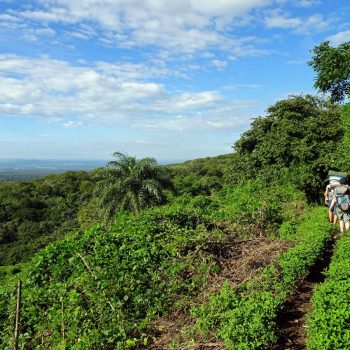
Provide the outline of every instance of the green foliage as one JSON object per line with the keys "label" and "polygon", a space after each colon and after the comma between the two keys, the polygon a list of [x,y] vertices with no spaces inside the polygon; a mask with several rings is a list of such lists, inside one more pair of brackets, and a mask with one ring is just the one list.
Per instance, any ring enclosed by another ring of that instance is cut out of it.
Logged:
{"label": "green foliage", "polygon": [[336,166],[336,156],[344,131],[341,120],[341,108],[318,98],[307,95],[305,96],[294,96],[286,100],[282,100],[267,109],[267,117],[254,119],[251,129],[244,133],[235,144],[235,149],[241,158],[240,162],[234,164],[232,171],[232,180],[260,177],[268,182],[281,179],[280,183],[294,183],[298,188],[306,193],[309,199],[317,200],[328,171]]}
{"label": "green foliage", "polygon": [[[117,153],[106,169],[90,173],[70,172],[31,182],[0,184],[0,262],[7,265],[27,259],[36,251],[55,239],[64,237],[39,252],[27,267],[0,267],[0,336],[3,350],[13,347],[14,281],[20,277],[24,280],[21,346],[29,349],[125,349],[147,344],[150,321],[180,306],[182,300],[198,294],[205,285],[209,273],[218,269],[208,241],[223,242],[235,236],[250,237],[266,235],[295,241],[295,246],[280,256],[276,262],[261,270],[259,276],[233,290],[227,282],[218,295],[210,297],[208,304],[191,309],[197,321],[195,329],[205,337],[218,337],[224,341],[228,349],[264,349],[275,340],[275,321],[286,297],[292,293],[298,280],[303,277],[319,255],[330,236],[330,228],[326,220],[326,208],[307,208],[305,199],[317,199],[329,169],[348,171],[349,163],[343,155],[349,145],[350,109],[345,105],[341,120],[340,107],[311,96],[295,96],[269,107],[267,117],[255,119],[251,127],[235,145],[235,154],[196,160],[161,168],[150,158],[140,160]],[[349,292],[347,282],[349,267],[346,263],[328,270],[329,276],[339,275],[339,296]],[[108,217],[115,216],[115,223],[101,227],[107,210]],[[169,172],[175,187],[175,194],[163,190],[170,187]],[[345,306],[335,313],[346,320],[347,310]],[[168,205],[150,207],[170,200]],[[334,305],[343,306],[337,296]],[[120,210],[132,211],[136,216]],[[336,290],[334,284],[328,290]]]}
{"label": "green foliage", "polygon": [[17,265],[1,266],[0,267],[0,283],[1,285],[5,285],[7,281],[11,279],[18,274],[25,268],[25,264],[15,264]]}
{"label": "green foliage", "polygon": [[350,90],[350,72],[349,68],[350,64],[350,42],[341,43],[338,47],[332,47],[328,41],[326,41],[317,46],[313,50],[313,56],[309,64],[313,68],[317,75],[316,77],[314,86],[324,93],[331,93],[331,98],[334,102],[338,102],[349,96]]}
{"label": "green foliage", "polygon": [[196,228],[198,225],[202,225],[206,227],[210,225],[212,221],[211,219],[212,213],[218,210],[219,204],[214,198],[202,195],[194,197],[183,195],[184,196],[177,197],[171,204],[150,210],[156,221],[165,219],[170,221],[172,223],[181,227],[192,229]]}
{"label": "green foliage", "polygon": [[307,320],[308,326],[307,350],[336,350],[341,349],[345,350],[350,348],[350,305],[349,301],[350,289],[350,236],[347,232],[338,242],[335,248],[331,263],[325,274],[326,278],[325,282],[317,286],[314,291],[312,299],[312,311]]}
{"label": "green foliage", "polygon": [[78,227],[77,212],[92,195],[92,190],[96,181],[93,173],[79,172],[68,172],[58,175],[51,175],[41,179],[29,182],[16,182],[0,183],[0,265],[9,265],[28,260],[35,252],[44,247],[50,242]]}
{"label": "green foliage", "polygon": [[[174,298],[178,298],[182,295],[190,296],[200,290],[213,266],[210,255],[204,252],[198,260],[197,251],[203,246],[210,233],[204,228],[198,206],[206,203],[204,198],[186,204],[183,208],[181,217],[178,216],[179,203],[173,208],[168,208],[163,216],[157,208],[140,214],[137,218],[122,212],[117,215],[115,224],[110,229],[96,228],[88,230],[82,235],[71,235],[64,239],[52,244],[37,254],[22,277],[25,278],[23,291],[22,334],[21,343],[31,348],[60,348],[64,345],[71,349],[124,349],[146,341],[146,331],[149,321],[162,314],[172,306]],[[12,314],[3,300],[0,304],[0,315],[2,319],[0,333],[3,343],[0,349],[7,349],[11,343]],[[198,208],[197,213],[185,208]],[[62,329],[64,323],[65,339]],[[183,222],[185,214],[187,219]]]}
{"label": "green foliage", "polygon": [[253,290],[245,294],[244,292],[240,293],[233,289],[226,283],[221,290],[219,294],[211,297],[209,305],[203,305],[191,311],[196,320],[196,329],[204,336],[210,334],[223,340],[228,350],[233,349],[245,350],[262,349],[266,349],[266,345],[276,340],[276,337],[274,332],[275,324],[276,311],[279,307],[281,302],[271,291],[259,291]]}
{"label": "green foliage", "polygon": [[296,239],[297,231],[297,222],[296,220],[293,220],[289,221],[284,221],[281,225],[279,229],[279,237],[280,237],[285,240],[294,240]]}
{"label": "green foliage", "polygon": [[117,210],[127,210],[137,214],[142,210],[156,204],[160,204],[164,203],[166,199],[164,189],[172,187],[170,180],[167,177],[164,169],[158,166],[156,160],[152,158],[146,158],[138,160],[134,157],[127,156],[119,152],[116,152],[112,155],[117,159],[107,164],[107,168],[102,174],[102,179],[99,184],[98,188],[101,199],[101,203],[107,210],[107,216],[111,218]]}
{"label": "green foliage", "polygon": [[293,292],[299,278],[303,277],[321,254],[324,247],[331,237],[331,228],[325,218],[325,210],[321,208],[314,208],[305,215],[297,230],[296,235],[298,242],[295,246],[284,253],[277,260],[277,265],[273,264],[261,270],[260,275],[256,278],[245,283],[237,289],[231,288],[227,282],[219,294],[211,296],[208,303],[192,309],[192,313],[196,320],[196,330],[203,336],[212,336],[222,338],[228,350],[243,350],[265,349],[276,340],[275,325],[277,314],[280,310],[286,297]]}
{"label": "green foliage", "polygon": [[[207,241],[224,241],[231,238],[233,233],[220,230],[220,221],[235,222],[236,227],[260,225],[258,235],[267,227],[271,230],[277,228],[282,219],[299,217],[298,207],[288,206],[288,198],[291,203],[304,203],[303,195],[291,187],[272,187],[266,192],[266,186],[262,183],[249,182],[239,191],[238,187],[220,190],[215,196],[195,196],[185,195],[178,197],[170,204],[160,207],[155,207],[141,213],[136,217],[124,212],[118,213],[114,225],[109,229],[96,226],[87,230],[84,234],[69,235],[64,239],[50,245],[39,253],[20,275],[24,279],[22,324],[23,328],[21,343],[31,348],[40,347],[58,349],[65,346],[74,349],[123,349],[146,342],[150,321],[178,306],[182,299],[197,295],[205,284],[209,273],[218,269]],[[3,349],[11,345],[13,308],[4,302],[1,310],[0,335],[4,340]],[[222,338],[226,339],[231,331],[229,324],[221,329]],[[247,206],[245,217],[240,221],[242,210],[238,210],[245,202]],[[268,220],[261,226],[259,212],[267,215]],[[269,295],[268,291],[263,296],[256,295],[256,299],[268,301]],[[256,320],[254,332],[263,329]],[[8,284],[3,293],[9,293],[12,287]],[[269,202],[268,206],[261,198],[263,194]],[[257,214],[248,216],[249,210]],[[7,298],[14,299],[8,294],[3,294]],[[266,310],[265,304],[261,304],[262,310]],[[249,298],[243,304],[250,303]],[[249,309],[254,313],[254,306]],[[265,318],[263,313],[258,317]]]}
{"label": "green foliage", "polygon": [[221,189],[224,185],[228,183],[229,177],[229,173],[235,158],[235,154],[227,154],[214,157],[208,157],[185,162],[180,164],[169,165],[165,167],[170,170],[175,189],[178,195],[188,194],[193,196],[200,195],[209,195],[216,192]]}
{"label": "green foliage", "polygon": [[339,149],[335,157],[337,160],[336,165],[337,163],[336,169],[350,174],[350,156],[349,152],[350,146],[350,105],[349,103],[342,106],[342,126],[345,132],[342,140],[341,140]]}
{"label": "green foliage", "polygon": [[77,215],[77,219],[80,229],[85,230],[95,225],[99,225],[104,222],[105,218],[105,211],[100,205],[100,199],[94,196],[87,202],[80,206]]}
{"label": "green foliage", "polygon": [[296,217],[302,212],[305,201],[305,195],[301,192],[296,190],[294,186],[288,183],[281,185],[258,180],[249,180],[244,183],[237,186],[226,187],[218,193],[215,197],[220,205],[218,211],[212,211],[211,218],[215,221],[233,221],[236,225],[236,231],[240,227],[244,229],[248,225],[256,227],[255,231],[251,226],[250,234],[254,236],[260,229],[260,233],[267,231],[275,231],[284,220],[289,220]]}
{"label": "green foliage", "polygon": [[[340,109],[318,98],[308,95],[304,96],[294,96],[288,99],[279,101],[274,105],[267,109],[268,116],[262,118],[258,118],[253,121],[251,129],[242,135],[239,141],[235,142],[235,148],[238,153],[243,154],[250,154],[258,167],[276,164],[276,163],[287,167],[294,164],[305,163],[312,161],[320,157],[324,151],[323,148],[328,146],[318,144],[326,142],[332,144],[338,141],[333,139],[342,135],[340,116]],[[332,148],[326,148],[327,151]]]}
{"label": "green foliage", "polygon": [[348,150],[350,147],[350,104],[348,103],[343,106],[342,118],[343,126],[345,133],[343,141],[344,148]]}

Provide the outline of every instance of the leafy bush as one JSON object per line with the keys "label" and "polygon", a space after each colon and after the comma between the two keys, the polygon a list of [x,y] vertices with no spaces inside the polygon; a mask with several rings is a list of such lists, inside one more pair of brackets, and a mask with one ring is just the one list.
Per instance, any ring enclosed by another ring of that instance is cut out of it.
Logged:
{"label": "leafy bush", "polygon": [[77,212],[92,195],[92,189],[96,181],[94,173],[68,171],[58,175],[50,175],[38,180],[27,182],[12,182],[0,183],[0,265],[9,265],[27,261],[39,250],[62,235],[66,234],[78,227]]}
{"label": "leafy bush", "polygon": [[350,304],[349,300],[350,290],[350,234],[346,233],[338,242],[330,265],[325,274],[326,278],[325,282],[316,287],[312,299],[312,311],[309,316],[307,321],[308,325],[308,332],[307,349],[312,350],[336,350],[341,349],[345,350],[350,348]]}
{"label": "leafy bush", "polygon": [[196,319],[196,330],[203,335],[220,337],[224,342],[228,350],[243,350],[266,349],[269,344],[276,340],[275,325],[277,314],[280,310],[286,297],[294,291],[298,279],[305,275],[320,255],[325,245],[331,237],[331,228],[325,218],[325,210],[321,208],[314,208],[305,215],[297,230],[296,236],[298,240],[297,244],[279,257],[276,265],[272,264],[262,270],[258,277],[245,283],[237,289],[233,289],[226,283],[219,294],[211,296],[208,304],[193,309],[192,313]]}
{"label": "leafy bush", "polygon": [[279,101],[267,109],[267,116],[254,119],[250,129],[244,133],[235,144],[234,148],[240,157],[237,162],[233,164],[232,173],[232,181],[239,182],[240,179],[254,179],[258,177],[263,178],[267,181],[272,178],[275,182],[281,177],[285,183],[292,183],[307,194],[308,198],[312,201],[318,200],[323,186],[323,182],[327,177],[327,171],[337,165],[337,160],[329,156],[338,152],[345,130],[342,124],[342,111],[340,107],[320,98],[308,95],[304,96],[292,96],[287,99]]}
{"label": "leafy bush", "polygon": [[[49,246],[37,254],[27,269],[22,275],[24,279],[21,343],[30,348],[52,348],[59,349],[65,346],[71,349],[123,349],[148,341],[145,332],[149,321],[168,310],[181,295],[194,295],[206,281],[206,277],[214,265],[211,261],[210,255],[203,253],[200,260],[196,253],[209,234],[202,224],[194,227],[179,226],[168,212],[168,218],[162,218],[160,212],[150,210],[135,218],[125,213],[118,213],[115,225],[109,230],[97,227],[88,230],[82,235],[72,235]],[[0,303],[0,335],[3,340],[0,349],[8,349],[12,343],[11,329],[13,312],[7,308],[6,301],[2,299]],[[196,213],[191,213],[188,222],[194,222],[197,218]],[[9,298],[8,292],[0,295],[0,297]]]}
{"label": "leafy bush", "polygon": [[303,208],[305,204],[305,195],[290,184],[280,185],[259,180],[248,180],[243,184],[235,186],[226,187],[219,192],[215,197],[220,205],[218,211],[212,211],[212,220],[217,221],[233,221],[237,224],[248,224],[253,225],[261,229],[274,230],[278,228],[284,220],[296,219],[303,212]]}

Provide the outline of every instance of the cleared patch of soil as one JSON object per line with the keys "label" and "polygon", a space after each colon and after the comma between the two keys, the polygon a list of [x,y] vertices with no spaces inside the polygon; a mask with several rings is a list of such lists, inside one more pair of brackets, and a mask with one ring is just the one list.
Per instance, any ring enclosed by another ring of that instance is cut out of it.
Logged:
{"label": "cleared patch of soil", "polygon": [[198,305],[204,303],[208,300],[209,295],[219,292],[224,282],[229,281],[233,287],[237,286],[256,275],[261,268],[267,266],[270,262],[274,261],[277,255],[291,247],[294,243],[278,240],[271,240],[264,237],[258,238],[243,240],[236,239],[228,243],[221,243],[209,242],[207,251],[213,255],[221,267],[220,272],[210,277],[207,283],[206,289],[197,298],[189,300],[189,303],[184,303],[182,308],[174,311],[170,315],[160,318],[151,325],[153,335],[149,345],[144,348],[155,350],[163,350],[171,348],[193,350],[220,350],[225,349],[224,344],[217,339],[203,339],[198,336],[186,336],[186,329],[195,323],[189,312],[191,305]]}
{"label": "cleared patch of soil", "polygon": [[306,350],[306,346],[305,342],[307,333],[307,329],[305,323],[306,315],[310,310],[311,306],[310,301],[314,287],[318,284],[323,282],[324,278],[322,271],[329,265],[332,254],[333,246],[334,242],[330,242],[323,255],[312,268],[308,276],[300,282],[297,290],[286,302],[284,307],[277,320],[277,330],[279,338],[278,342],[271,347],[270,350]]}

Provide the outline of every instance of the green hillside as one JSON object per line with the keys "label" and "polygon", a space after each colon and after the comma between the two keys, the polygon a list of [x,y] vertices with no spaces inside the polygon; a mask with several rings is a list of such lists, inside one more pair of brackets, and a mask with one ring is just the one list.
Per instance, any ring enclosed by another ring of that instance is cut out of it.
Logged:
{"label": "green hillside", "polygon": [[[19,345],[21,349],[180,349],[215,343],[228,349],[267,349],[277,340],[276,321],[287,297],[291,296],[300,280],[306,276],[332,238],[333,231],[327,220],[327,210],[321,201],[329,169],[350,172],[350,165],[342,155],[348,146],[350,109],[349,104],[344,107],[307,95],[289,97],[268,108],[266,116],[255,118],[250,127],[234,145],[233,154],[200,159],[161,168],[151,159],[139,161],[118,153],[117,158],[108,168],[92,172],[70,172],[33,181],[0,184],[1,255],[0,320],[0,350],[14,348],[14,320],[16,309],[16,283],[20,278],[23,284]],[[128,173],[126,164],[135,166]],[[169,319],[176,325],[171,329]]]}

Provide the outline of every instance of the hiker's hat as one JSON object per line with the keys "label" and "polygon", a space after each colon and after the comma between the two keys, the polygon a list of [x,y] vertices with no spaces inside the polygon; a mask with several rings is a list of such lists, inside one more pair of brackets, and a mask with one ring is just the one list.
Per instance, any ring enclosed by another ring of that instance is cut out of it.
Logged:
{"label": "hiker's hat", "polygon": [[345,177],[341,177],[339,181],[341,185],[342,183],[342,185],[345,184],[347,182]]}

